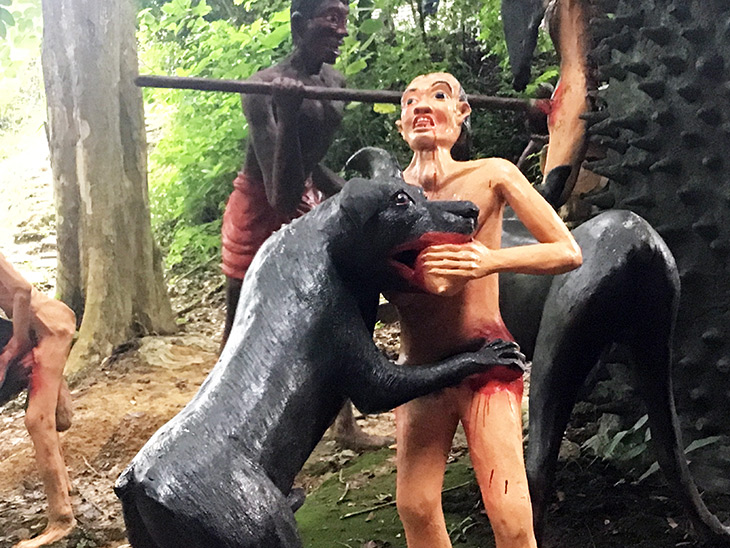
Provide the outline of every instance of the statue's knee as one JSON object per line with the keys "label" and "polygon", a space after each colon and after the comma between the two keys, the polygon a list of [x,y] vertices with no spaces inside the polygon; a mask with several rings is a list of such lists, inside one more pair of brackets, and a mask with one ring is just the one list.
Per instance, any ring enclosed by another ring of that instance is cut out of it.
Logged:
{"label": "statue's knee", "polygon": [[441,515],[441,503],[440,490],[438,496],[420,493],[415,493],[411,491],[406,496],[398,495],[396,499],[396,505],[401,521],[410,525],[421,528],[430,524]]}
{"label": "statue's knee", "polygon": [[55,416],[42,412],[36,411],[30,408],[26,413],[24,420],[25,425],[27,430],[31,436],[38,434],[42,434],[46,433],[49,434],[55,431]]}

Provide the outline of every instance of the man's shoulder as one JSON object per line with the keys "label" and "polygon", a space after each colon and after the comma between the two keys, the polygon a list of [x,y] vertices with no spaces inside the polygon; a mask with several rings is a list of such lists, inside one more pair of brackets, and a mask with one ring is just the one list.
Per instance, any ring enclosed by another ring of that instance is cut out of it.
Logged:
{"label": "man's shoulder", "polygon": [[515,172],[519,172],[519,168],[512,162],[506,159],[497,157],[491,157],[471,161],[473,169],[483,172],[490,175],[495,179],[511,179]]}
{"label": "man's shoulder", "polygon": [[287,71],[286,65],[281,64],[277,64],[270,67],[260,70],[249,77],[248,80],[254,81],[265,82],[270,82],[279,77],[284,76],[288,76]]}

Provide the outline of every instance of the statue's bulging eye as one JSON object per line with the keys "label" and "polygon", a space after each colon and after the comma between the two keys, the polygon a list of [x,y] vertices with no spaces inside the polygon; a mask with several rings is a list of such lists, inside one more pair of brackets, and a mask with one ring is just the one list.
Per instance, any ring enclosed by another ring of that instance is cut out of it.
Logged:
{"label": "statue's bulging eye", "polygon": [[442,100],[447,98],[446,94],[443,92],[436,92],[435,94],[435,98],[438,99]]}
{"label": "statue's bulging eye", "polygon": [[403,191],[398,191],[392,198],[394,204],[398,206],[407,206],[414,202],[411,197],[407,193]]}

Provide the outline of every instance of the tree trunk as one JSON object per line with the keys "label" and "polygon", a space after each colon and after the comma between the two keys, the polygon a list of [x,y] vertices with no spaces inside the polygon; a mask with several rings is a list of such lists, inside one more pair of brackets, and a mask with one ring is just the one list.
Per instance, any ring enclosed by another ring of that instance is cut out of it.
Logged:
{"label": "tree trunk", "polygon": [[153,332],[174,332],[175,323],[164,285],[160,260],[151,236],[146,173],[146,149],[141,92],[132,84],[137,72],[134,11],[132,0],[101,2],[97,0],[43,0],[44,33],[43,64],[48,110],[48,128],[58,221],[58,296],[73,308],[82,319],[78,340],[69,359],[67,371],[74,372],[105,357],[114,346],[135,335]]}

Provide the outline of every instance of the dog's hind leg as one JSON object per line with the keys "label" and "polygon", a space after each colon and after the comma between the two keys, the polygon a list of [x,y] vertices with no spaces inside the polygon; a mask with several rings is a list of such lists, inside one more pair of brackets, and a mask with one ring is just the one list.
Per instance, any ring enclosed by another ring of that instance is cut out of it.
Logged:
{"label": "dog's hind leg", "polygon": [[637,366],[638,389],[647,408],[653,450],[666,479],[701,533],[713,542],[712,546],[730,546],[730,528],[723,526],[716,516],[711,513],[702,500],[697,487],[690,473],[684,452],[673,397],[668,352],[649,352],[642,347],[640,362]]}
{"label": "dog's hind leg", "polygon": [[571,325],[574,317],[568,314],[552,316],[549,322],[543,322],[536,344],[530,380],[529,413],[529,440],[526,452],[526,468],[532,504],[535,535],[539,546],[543,535],[546,509],[551,494],[558,456],[562,439],[578,394],[591,370],[599,358],[603,344],[590,344],[581,336],[585,332],[575,325]]}
{"label": "dog's hind leg", "polygon": [[148,472],[145,479],[134,479],[134,471],[130,469],[116,490],[125,508],[125,523],[130,533],[130,543],[135,548],[257,548],[302,548],[290,502],[272,482],[259,466],[243,456],[227,461],[225,466],[220,462],[210,462],[208,468],[167,478],[165,472],[160,470]]}

